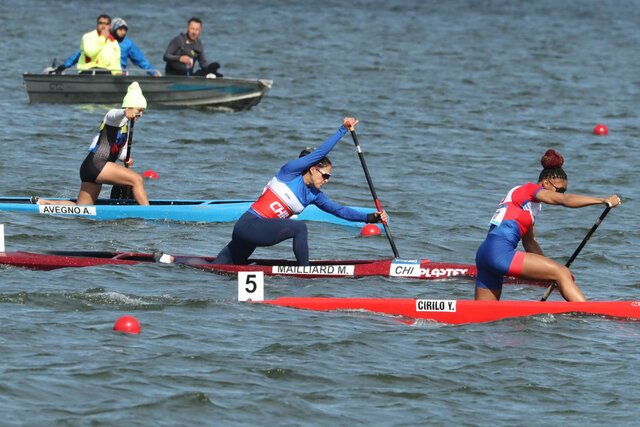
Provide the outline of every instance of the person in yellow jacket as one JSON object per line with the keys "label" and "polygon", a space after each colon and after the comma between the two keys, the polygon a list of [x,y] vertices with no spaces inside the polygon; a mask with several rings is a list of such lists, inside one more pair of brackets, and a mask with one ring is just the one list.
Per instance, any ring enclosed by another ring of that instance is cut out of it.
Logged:
{"label": "person in yellow jacket", "polygon": [[114,74],[121,74],[121,65],[120,60],[121,54],[119,45],[116,39],[111,35],[110,30],[111,18],[107,15],[102,14],[97,18],[97,28],[83,35],[80,48],[81,54],[77,64],[77,67],[80,73],[91,73],[98,70],[107,70]]}

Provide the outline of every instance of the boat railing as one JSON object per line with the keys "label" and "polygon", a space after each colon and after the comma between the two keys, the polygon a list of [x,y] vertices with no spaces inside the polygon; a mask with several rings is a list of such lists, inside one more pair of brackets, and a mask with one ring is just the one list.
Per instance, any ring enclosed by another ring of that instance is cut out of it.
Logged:
{"label": "boat railing", "polygon": [[95,68],[83,70],[80,70],[75,67],[71,67],[59,72],[55,72],[55,68],[51,67],[46,67],[42,73],[45,74],[68,75],[80,74],[85,75],[109,75],[132,76],[162,76],[162,71],[155,69],[141,69],[121,70],[101,68]]}

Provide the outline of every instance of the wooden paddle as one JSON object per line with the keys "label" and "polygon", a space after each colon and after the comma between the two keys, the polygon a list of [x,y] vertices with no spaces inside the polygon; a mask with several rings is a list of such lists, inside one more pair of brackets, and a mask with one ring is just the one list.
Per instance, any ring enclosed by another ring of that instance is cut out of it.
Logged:
{"label": "wooden paddle", "polygon": [[[354,128],[349,129],[353,140],[361,163],[365,174],[366,179],[372,195],[376,208],[379,212],[383,211],[381,204],[378,198],[370,176],[369,171],[367,167],[365,159]],[[383,225],[385,232],[390,244],[395,257],[396,258],[400,257],[399,253],[389,227],[386,221],[383,221]]]}
{"label": "wooden paddle", "polygon": [[[611,206],[608,206],[596,221],[585,237],[565,265],[567,268],[571,266],[572,262],[576,259],[578,255],[603,220],[612,208]],[[543,302],[547,300],[550,295],[557,286],[557,283],[554,282],[547,288],[545,292],[540,301]]]}
{"label": "wooden paddle", "polygon": [[[112,199],[132,199],[133,197],[132,186],[122,185],[117,184],[113,185],[110,197]],[[126,164],[130,160],[131,154],[131,149],[133,142],[133,132],[135,121],[134,119],[131,119],[128,131],[127,144],[127,150],[125,158],[125,167],[130,167]]]}

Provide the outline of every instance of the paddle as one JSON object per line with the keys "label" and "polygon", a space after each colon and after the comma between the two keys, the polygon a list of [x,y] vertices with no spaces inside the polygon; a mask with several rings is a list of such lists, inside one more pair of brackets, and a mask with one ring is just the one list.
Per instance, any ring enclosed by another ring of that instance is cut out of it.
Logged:
{"label": "paddle", "polygon": [[[599,217],[594,224],[570,258],[565,265],[568,268],[577,257],[580,252],[601,223],[612,208],[611,206],[608,206]],[[543,302],[547,300],[550,295],[557,286],[557,283],[554,282],[547,288],[545,292],[540,301]]]}
{"label": "paddle", "polygon": [[[133,199],[132,187],[130,186],[116,184],[118,185],[113,185],[110,197],[112,199]],[[128,130],[127,146],[127,150],[125,158],[125,167],[128,168],[127,162],[130,160],[131,153],[131,149],[133,142],[133,132],[135,121],[134,119],[130,119],[130,126]]]}
{"label": "paddle", "polygon": [[[381,204],[378,198],[370,176],[369,171],[367,167],[365,159],[354,128],[350,128],[350,132],[353,140],[361,163],[365,174],[366,179],[372,195],[376,207],[379,212],[383,211]],[[386,221],[383,221],[383,225],[385,232],[390,244],[395,257],[396,258],[400,258],[399,253],[389,227]]]}

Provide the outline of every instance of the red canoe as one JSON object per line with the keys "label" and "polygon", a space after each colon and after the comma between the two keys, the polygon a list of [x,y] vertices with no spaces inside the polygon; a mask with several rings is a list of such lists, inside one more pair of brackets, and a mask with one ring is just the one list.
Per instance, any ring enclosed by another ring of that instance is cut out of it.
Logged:
{"label": "red canoe", "polygon": [[0,265],[7,265],[37,270],[52,270],[61,268],[80,267],[86,267],[102,265],[132,265],[142,263],[154,263],[153,254],[126,252],[81,251],[50,251],[38,253],[34,252],[16,251],[14,252],[0,252]]}
{"label": "red canoe", "polygon": [[[310,266],[297,266],[294,261],[274,259],[253,259],[249,265],[228,265],[210,264],[216,257],[196,256],[175,256],[175,264],[188,266],[219,274],[235,275],[239,272],[262,272],[267,276],[285,276],[303,278],[353,278],[374,276],[383,277],[394,277],[424,280],[441,280],[454,277],[474,279],[477,273],[476,266],[468,264],[433,262],[427,259],[411,260],[388,259],[370,260],[312,260]],[[132,265],[144,263],[155,263],[154,254],[130,252],[86,251],[53,251],[37,252],[16,251],[0,253],[0,265],[8,265],[38,270],[52,270],[61,268],[84,267],[103,265]],[[515,283],[542,286],[547,286],[548,282],[536,282],[513,278],[506,278],[505,283]]]}
{"label": "red canoe", "polygon": [[[297,266],[294,261],[271,259],[255,259],[248,265],[224,265],[210,264],[216,257],[188,256],[175,256],[175,263],[218,273],[234,275],[241,271],[262,271],[266,275],[276,275],[309,278],[382,276],[389,277],[402,277],[419,279],[434,280],[457,276],[473,278],[477,275],[475,266],[467,264],[432,262],[427,259],[413,260],[384,259],[378,260],[340,260],[312,261],[310,266]],[[78,251],[62,251],[34,252],[17,251],[0,253],[0,264],[40,270],[49,270],[72,267],[85,267],[101,265],[130,265],[155,262],[153,254],[128,252]]]}
{"label": "red canoe", "polygon": [[310,297],[282,297],[272,300],[266,300],[259,303],[292,308],[319,311],[363,311],[413,319],[422,319],[450,324],[480,323],[512,318],[546,314],[558,314],[573,313],[583,315],[591,315],[640,320],[640,301],[592,302],[552,302],[522,301],[490,301],[456,300],[405,299],[385,298],[332,298]]}

